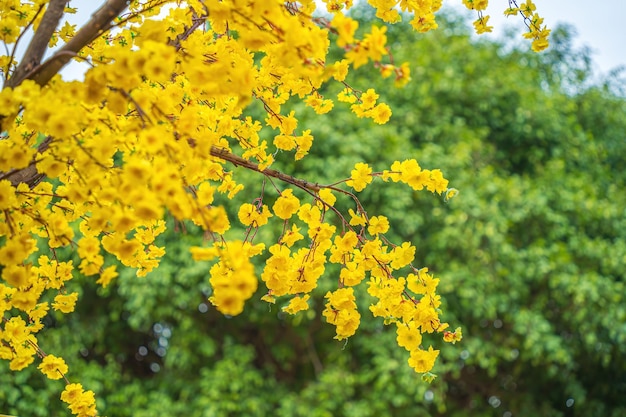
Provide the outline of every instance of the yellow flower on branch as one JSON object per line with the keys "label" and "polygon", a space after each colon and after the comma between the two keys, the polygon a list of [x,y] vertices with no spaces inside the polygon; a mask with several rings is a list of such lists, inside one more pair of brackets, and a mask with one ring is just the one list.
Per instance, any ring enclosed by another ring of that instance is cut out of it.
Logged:
{"label": "yellow flower on branch", "polygon": [[74,311],[76,302],[78,298],[78,292],[74,292],[70,294],[60,294],[55,297],[52,306],[54,309],[62,312],[67,314]]}
{"label": "yellow flower on branch", "polygon": [[311,295],[307,294],[303,296],[297,296],[291,299],[287,306],[283,307],[283,311],[293,315],[300,311],[308,310],[309,306],[307,302]]}
{"label": "yellow flower on branch", "polygon": [[419,348],[411,351],[410,357],[408,360],[409,365],[418,373],[424,373],[429,372],[433,368],[435,361],[439,354],[439,350],[433,350],[432,345],[427,350],[419,349]]}
{"label": "yellow flower on branch", "polygon": [[493,26],[488,26],[488,23],[490,16],[480,16],[478,19],[473,22],[473,25],[477,34],[481,34],[485,33],[492,32],[493,28]]}
{"label": "yellow flower on branch", "polygon": [[43,359],[41,363],[38,367],[43,374],[50,379],[56,380],[62,378],[68,371],[68,367],[63,359],[57,357],[53,355],[46,355]]}
{"label": "yellow flower on branch", "polygon": [[411,321],[407,323],[398,322],[396,323],[397,341],[398,345],[402,347],[411,352],[412,351],[417,350],[422,342],[422,336],[419,330],[416,326],[414,321]]}
{"label": "yellow flower on branch", "polygon": [[356,191],[362,191],[368,184],[372,182],[372,169],[367,164],[363,163],[357,163],[354,168],[351,172],[351,179],[346,182],[347,185],[352,187]]}
{"label": "yellow flower on branch", "polygon": [[368,228],[368,232],[373,235],[384,234],[389,230],[390,225],[388,219],[384,216],[372,216],[370,220]]}
{"label": "yellow flower on branch", "polygon": [[293,195],[293,189],[288,189],[283,191],[282,190],[280,197],[277,199],[272,208],[276,216],[284,220],[288,219],[299,210],[300,202],[298,198]]}

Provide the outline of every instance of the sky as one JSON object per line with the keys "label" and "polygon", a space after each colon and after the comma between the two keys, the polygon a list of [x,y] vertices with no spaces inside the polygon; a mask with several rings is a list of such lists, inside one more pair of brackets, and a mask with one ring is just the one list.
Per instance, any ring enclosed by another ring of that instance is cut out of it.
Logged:
{"label": "sky", "polygon": [[[596,0],[592,2],[581,0],[534,0],[538,12],[544,19],[544,23],[553,28],[562,23],[572,24],[576,31],[575,45],[579,47],[584,46],[591,48],[594,67],[594,74],[599,75],[606,74],[617,67],[622,66],[626,69],[626,0]],[[525,30],[521,18],[505,17],[502,12],[508,7],[508,0],[490,0],[487,12],[491,17],[490,24],[494,26],[494,33],[485,36],[500,37],[507,27],[515,26],[520,34]],[[80,20],[85,21],[103,0],[72,0],[71,5],[78,8],[80,13],[73,17],[79,21],[71,22],[80,24]],[[460,0],[444,0],[444,6],[456,8],[462,11],[466,11],[470,19],[474,20],[475,12],[467,11]],[[81,65],[73,65],[71,69],[64,71],[64,77],[81,78],[78,74],[83,72],[86,68],[80,69]],[[517,0],[519,4],[525,0]]]}
{"label": "sky", "polygon": [[[597,0],[593,2],[581,0],[534,0],[538,12],[550,29],[562,23],[573,25],[576,30],[575,46],[586,46],[591,48],[594,65],[594,70],[605,74],[619,66],[626,67],[626,0]],[[490,0],[487,12],[491,17],[489,23],[494,26],[493,36],[501,35],[506,27],[514,26],[522,31],[523,25],[520,18],[506,17],[502,13],[508,6],[508,0]],[[465,9],[460,0],[444,0],[444,4],[452,5],[456,8]],[[524,1],[518,0],[518,4]]]}

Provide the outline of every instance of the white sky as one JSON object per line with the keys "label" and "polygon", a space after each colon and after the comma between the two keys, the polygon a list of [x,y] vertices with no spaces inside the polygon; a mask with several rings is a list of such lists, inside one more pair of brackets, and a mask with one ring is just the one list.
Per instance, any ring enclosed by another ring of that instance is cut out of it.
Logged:
{"label": "white sky", "polygon": [[[595,71],[606,73],[619,66],[626,66],[626,0],[596,0],[592,2],[581,0],[534,0],[539,15],[544,18],[544,22],[549,28],[553,28],[560,23],[566,23],[574,26],[578,35],[575,39],[576,46],[587,46],[591,48]],[[494,26],[494,37],[502,33],[504,27],[513,26],[521,30],[523,26],[520,18],[506,17],[502,13],[508,6],[508,0],[490,0],[489,4],[488,13],[491,17],[489,23]],[[444,4],[459,5],[459,9],[464,9],[461,0],[444,0]],[[518,0],[519,5],[525,0]],[[471,17],[472,12],[468,11]]]}
{"label": "white sky", "polygon": [[[567,23],[574,26],[578,35],[575,39],[577,46],[587,46],[591,48],[594,65],[594,72],[605,74],[619,66],[626,67],[626,0],[596,0],[592,2],[581,0],[533,0],[537,7],[537,11],[544,19],[545,24],[553,28],[559,23]],[[491,17],[490,22],[494,27],[494,33],[486,36],[496,36],[501,35],[506,27],[513,26],[517,28],[520,36],[524,29],[521,19],[512,17],[506,18],[502,13],[508,6],[508,0],[490,0],[488,13]],[[79,9],[79,15],[75,15],[72,23],[78,23],[85,20],[104,0],[72,0],[71,5]],[[454,7],[460,10],[465,10],[461,0],[444,0],[444,6]],[[63,71],[68,77],[83,71],[77,68]],[[467,11],[469,18],[474,19],[474,12]],[[517,0],[519,5],[525,0]]]}

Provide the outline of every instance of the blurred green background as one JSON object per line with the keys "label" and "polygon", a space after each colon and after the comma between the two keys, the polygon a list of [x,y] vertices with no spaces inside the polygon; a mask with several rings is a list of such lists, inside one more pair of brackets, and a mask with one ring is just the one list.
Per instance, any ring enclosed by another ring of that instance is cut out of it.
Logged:
{"label": "blurred green background", "polygon": [[[64,356],[70,368],[69,378],[96,392],[100,414],[111,416],[410,416],[626,416],[626,311],[624,279],[626,260],[626,90],[618,74],[597,78],[587,52],[574,48],[568,27],[554,28],[549,51],[538,55],[528,51],[528,45],[510,37],[496,42],[475,38],[462,18],[442,15],[439,30],[422,36],[401,23],[387,32],[395,63],[410,62],[413,82],[401,90],[393,87],[393,79],[384,79],[369,65],[351,75],[348,83],[358,89],[374,87],[393,110],[392,120],[383,127],[353,116],[345,105],[338,102],[330,115],[318,116],[301,104],[292,103],[303,129],[310,127],[316,139],[310,156],[298,163],[281,154],[275,168],[322,183],[347,177],[355,162],[365,161],[380,171],[397,159],[416,158],[424,168],[439,168],[462,193],[448,204],[431,194],[377,181],[360,196],[370,215],[387,214],[391,221],[391,241],[411,240],[417,247],[416,266],[428,266],[441,280],[444,320],[463,327],[464,340],[454,347],[426,337],[425,341],[443,349],[434,371],[439,377],[429,386],[407,366],[407,353],[395,344],[395,332],[369,316],[366,303],[360,306],[363,327],[347,344],[333,340],[334,328],[319,318],[325,290],[331,288],[333,270],[328,271],[310,311],[292,318],[259,301],[263,286],[240,317],[223,317],[207,301],[209,264],[192,262],[187,248],[204,243],[200,232],[189,225],[183,231],[173,223],[158,243],[169,248],[160,268],[144,279],[127,270],[106,290],[79,276],[71,282],[81,294],[77,311],[65,317],[51,312],[38,339],[44,351]],[[24,417],[70,415],[59,397],[64,383],[45,379],[34,366],[14,374],[3,361],[0,365],[0,412]],[[242,200],[258,197],[261,177],[238,170],[235,177],[247,185]],[[268,229],[254,240],[270,242],[274,238]],[[357,14],[366,28],[371,17],[361,10]],[[335,95],[341,86],[330,86],[323,93]],[[261,108],[252,108],[249,113],[260,115]]]}

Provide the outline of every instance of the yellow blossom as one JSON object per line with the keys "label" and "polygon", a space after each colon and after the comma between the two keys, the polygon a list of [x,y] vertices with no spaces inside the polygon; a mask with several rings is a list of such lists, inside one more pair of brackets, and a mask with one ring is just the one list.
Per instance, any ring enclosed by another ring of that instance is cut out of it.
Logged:
{"label": "yellow blossom", "polygon": [[356,191],[362,191],[368,184],[372,182],[372,175],[371,177],[372,170],[367,164],[363,163],[357,163],[354,170],[351,171],[351,179],[346,182],[347,185],[352,187]]}
{"label": "yellow blossom", "polygon": [[112,265],[104,269],[100,275],[99,279],[95,282],[99,284],[104,288],[105,288],[109,285],[112,280],[118,276],[115,265]]}
{"label": "yellow blossom", "polygon": [[388,219],[384,216],[372,216],[370,220],[368,228],[368,232],[373,235],[383,234],[387,232],[390,226]]}
{"label": "yellow blossom", "polygon": [[307,294],[303,296],[297,296],[292,298],[287,306],[283,307],[283,311],[293,315],[300,311],[308,310],[309,306],[307,302],[311,295]]}
{"label": "yellow blossom", "polygon": [[489,16],[481,16],[475,21],[473,23],[476,33],[479,34],[490,32],[492,32],[493,28],[493,26],[488,26]]}
{"label": "yellow blossom", "polygon": [[294,243],[304,238],[303,237],[303,236],[300,232],[300,228],[299,228],[294,224],[291,229],[285,232],[281,239],[281,243],[284,243],[289,247],[293,246]]}
{"label": "yellow blossom", "polygon": [[410,323],[404,323],[398,322],[396,330],[397,334],[397,342],[399,346],[403,347],[409,351],[413,351],[419,348],[422,341],[422,336],[418,329],[413,321],[408,322]]}
{"label": "yellow blossom", "polygon": [[433,350],[432,345],[427,350],[419,349],[412,350],[410,356],[408,360],[409,365],[418,373],[425,373],[430,371],[433,367],[436,359],[439,353],[439,350]]}
{"label": "yellow blossom", "polygon": [[390,118],[392,113],[390,108],[386,103],[382,103],[377,105],[372,109],[370,111],[370,116],[376,124],[383,124],[387,123]]}
{"label": "yellow blossom", "polygon": [[56,380],[62,378],[68,372],[68,368],[64,360],[53,355],[46,355],[43,359],[41,363],[38,367],[43,374],[50,379]]}
{"label": "yellow blossom", "polygon": [[64,294],[60,294],[55,297],[52,306],[54,309],[62,312],[67,314],[74,311],[75,306],[78,296],[78,292],[74,292],[66,295]]}
{"label": "yellow blossom", "polygon": [[282,190],[280,197],[277,199],[272,208],[277,217],[286,220],[290,218],[294,214],[299,210],[300,204],[298,198],[293,195],[293,189],[288,189],[283,191]]}

